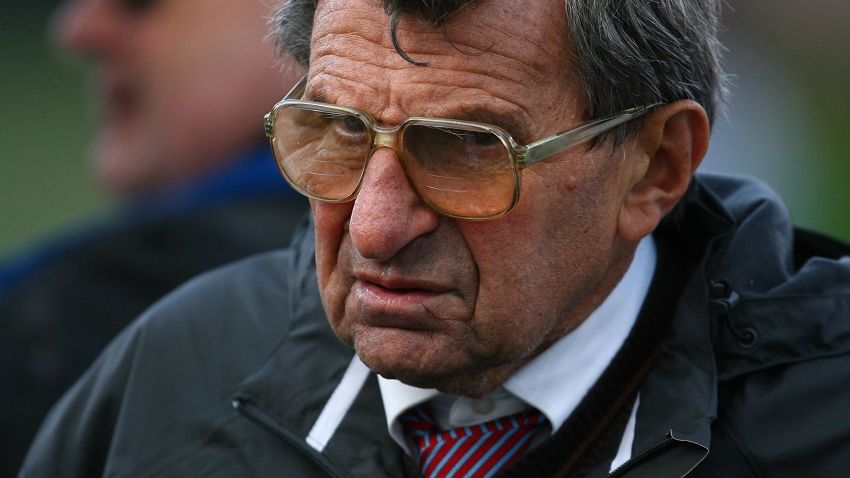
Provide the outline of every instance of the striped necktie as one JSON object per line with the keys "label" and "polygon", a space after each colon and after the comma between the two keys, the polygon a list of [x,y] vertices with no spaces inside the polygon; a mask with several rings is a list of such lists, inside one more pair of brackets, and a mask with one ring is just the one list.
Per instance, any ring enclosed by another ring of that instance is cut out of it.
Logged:
{"label": "striped necktie", "polygon": [[477,478],[492,477],[502,469],[516,461],[530,446],[535,432],[539,430],[545,421],[539,412],[530,408],[517,414],[480,424],[443,431],[439,430],[426,404],[412,409],[401,416],[401,423],[409,440],[418,446],[420,451],[418,463],[421,475],[425,478]]}

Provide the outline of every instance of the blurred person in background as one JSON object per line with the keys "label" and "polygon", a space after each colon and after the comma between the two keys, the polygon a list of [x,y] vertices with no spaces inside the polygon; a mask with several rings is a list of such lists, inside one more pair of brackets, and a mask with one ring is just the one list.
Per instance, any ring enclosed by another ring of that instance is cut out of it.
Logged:
{"label": "blurred person in background", "polygon": [[68,0],[58,9],[52,23],[52,37],[60,47],[93,62],[93,90],[99,106],[98,130],[92,145],[93,169],[101,185],[121,202],[117,213],[95,225],[56,237],[0,265],[0,351],[3,385],[0,428],[5,431],[0,476],[10,476],[16,471],[44,412],[88,365],[110,338],[156,299],[197,273],[257,252],[285,246],[294,227],[308,207],[305,200],[288,189],[278,173],[260,126],[263,113],[301,73],[297,67],[277,61],[271,42],[264,40],[269,3],[261,0]]}

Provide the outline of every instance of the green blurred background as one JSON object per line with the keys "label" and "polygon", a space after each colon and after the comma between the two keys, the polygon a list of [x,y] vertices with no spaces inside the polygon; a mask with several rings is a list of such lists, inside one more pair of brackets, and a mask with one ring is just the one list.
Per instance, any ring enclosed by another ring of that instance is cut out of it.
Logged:
{"label": "green blurred background", "polygon": [[[727,55],[728,70],[737,75],[727,118],[719,118],[705,170],[747,173],[767,180],[788,202],[795,222],[850,240],[850,61],[850,0],[820,0],[816,3],[776,0],[772,2],[727,2],[723,36],[730,49]],[[86,95],[84,62],[63,55],[51,47],[46,29],[55,0],[34,0],[6,5],[0,15],[0,103],[3,113],[0,117],[0,257],[36,243],[50,233],[95,217],[108,207],[108,199],[89,178],[86,150],[94,123],[92,102]]]}
{"label": "green blurred background", "polygon": [[85,92],[83,63],[63,56],[51,47],[46,30],[50,12],[59,3],[54,0],[32,0],[6,4],[0,14],[0,104],[3,112],[0,116],[0,220],[0,255],[31,244],[48,234],[91,214],[106,204],[106,198],[91,181],[86,156],[87,144],[93,124],[91,102]]}

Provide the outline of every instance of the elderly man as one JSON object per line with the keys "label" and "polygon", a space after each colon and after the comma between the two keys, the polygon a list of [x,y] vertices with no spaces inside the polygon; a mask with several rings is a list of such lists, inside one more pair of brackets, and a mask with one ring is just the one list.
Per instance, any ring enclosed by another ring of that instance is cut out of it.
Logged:
{"label": "elderly man", "polygon": [[310,67],[308,74],[266,117],[266,129],[282,172],[294,188],[311,198],[313,221],[286,251],[262,256],[197,280],[154,308],[119,338],[52,412],[29,455],[22,475],[81,474],[244,476],[650,476],[841,476],[850,458],[850,332],[850,265],[847,247],[811,233],[793,232],[783,208],[763,186],[728,178],[695,177],[725,81],[718,65],[717,7],[713,1],[498,1],[292,0],[277,16],[280,45]]}
{"label": "elderly man", "polygon": [[93,60],[93,90],[99,101],[97,133],[92,150],[93,168],[100,184],[122,202],[118,212],[93,225],[57,236],[0,267],[0,374],[6,392],[0,400],[0,428],[5,431],[0,477],[15,474],[45,412],[90,364],[113,336],[153,302],[190,277],[214,267],[262,251],[285,247],[295,226],[307,211],[307,202],[284,185],[267,145],[258,119],[301,75],[301,69],[275,59],[274,43],[265,39],[271,6],[261,0],[187,0],[160,2],[119,0],[67,0],[56,13],[52,33],[60,47]]}

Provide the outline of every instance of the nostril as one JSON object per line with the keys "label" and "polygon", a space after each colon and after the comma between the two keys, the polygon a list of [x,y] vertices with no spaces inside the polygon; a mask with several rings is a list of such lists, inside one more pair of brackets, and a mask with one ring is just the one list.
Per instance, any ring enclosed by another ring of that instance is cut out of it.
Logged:
{"label": "nostril", "polygon": [[423,203],[408,182],[401,165],[392,151],[382,150],[377,152],[367,166],[360,191],[354,201],[348,226],[353,245],[360,255],[373,260],[384,261],[389,259],[418,237],[434,230],[439,222],[439,216]]}

